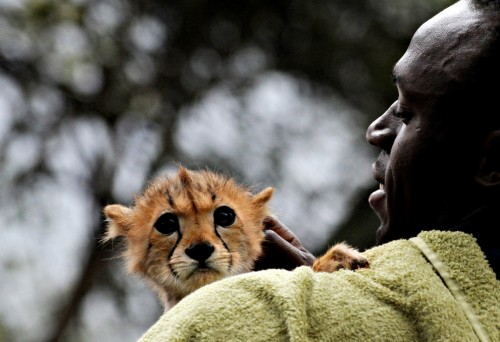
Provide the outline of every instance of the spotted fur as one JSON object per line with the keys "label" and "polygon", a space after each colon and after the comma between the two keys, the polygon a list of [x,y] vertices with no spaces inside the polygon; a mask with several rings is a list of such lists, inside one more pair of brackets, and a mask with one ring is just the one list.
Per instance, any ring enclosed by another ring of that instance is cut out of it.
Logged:
{"label": "spotted fur", "polygon": [[[109,223],[104,241],[123,236],[126,242],[125,258],[128,272],[138,274],[145,278],[161,299],[167,310],[185,296],[202,286],[226,277],[251,271],[257,258],[261,255],[264,236],[262,228],[262,221],[269,213],[268,204],[273,192],[273,188],[267,188],[254,196],[249,189],[238,184],[232,179],[207,171],[191,171],[181,167],[176,175],[163,175],[153,180],[142,195],[136,197],[134,205],[130,208],[119,204],[108,205],[103,209]],[[179,229],[170,234],[162,234],[155,226],[159,217],[166,213],[172,214],[178,219]],[[230,226],[224,227],[215,224],[214,211],[221,207],[229,207],[235,212],[235,220]],[[190,251],[197,251],[194,257],[189,257]]]}
{"label": "spotted fur", "polygon": [[354,270],[360,268],[368,268],[369,264],[368,260],[355,248],[341,241],[332,247],[324,254],[316,259],[312,267],[315,272],[334,272],[343,269]]}

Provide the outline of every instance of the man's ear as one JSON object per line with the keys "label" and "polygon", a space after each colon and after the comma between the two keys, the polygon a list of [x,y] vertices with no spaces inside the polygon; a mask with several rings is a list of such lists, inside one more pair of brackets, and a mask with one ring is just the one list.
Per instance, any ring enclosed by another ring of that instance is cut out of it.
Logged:
{"label": "man's ear", "polygon": [[117,237],[122,236],[126,237],[129,229],[129,216],[132,211],[133,210],[122,205],[116,204],[108,205],[104,208],[104,213],[107,219],[108,223],[107,229],[104,237],[104,241],[108,241]]}
{"label": "man's ear", "polygon": [[485,187],[491,187],[500,185],[500,130],[495,130],[488,134],[485,140],[483,147],[483,153],[481,160],[480,167],[476,176],[475,181],[479,184]]}

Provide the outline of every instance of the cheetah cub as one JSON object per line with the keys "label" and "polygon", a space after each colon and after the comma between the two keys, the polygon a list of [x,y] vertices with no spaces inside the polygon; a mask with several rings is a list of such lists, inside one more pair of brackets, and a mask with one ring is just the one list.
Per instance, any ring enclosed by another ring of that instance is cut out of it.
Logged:
{"label": "cheetah cub", "polygon": [[[176,175],[163,175],[153,180],[142,194],[136,197],[134,205],[130,208],[119,204],[108,205],[103,209],[108,222],[106,233],[103,240],[107,241],[122,236],[126,243],[125,258],[128,272],[141,275],[158,295],[166,311],[188,294],[205,285],[229,276],[250,272],[262,252],[262,243],[264,239],[263,219],[270,214],[268,203],[274,190],[269,187],[256,194],[252,194],[250,189],[236,183],[233,179],[208,171],[193,171],[180,167]],[[327,254],[317,260],[314,267],[315,271],[331,272],[341,268],[350,269],[367,266],[367,260],[354,249],[344,244],[338,244],[331,248]]]}

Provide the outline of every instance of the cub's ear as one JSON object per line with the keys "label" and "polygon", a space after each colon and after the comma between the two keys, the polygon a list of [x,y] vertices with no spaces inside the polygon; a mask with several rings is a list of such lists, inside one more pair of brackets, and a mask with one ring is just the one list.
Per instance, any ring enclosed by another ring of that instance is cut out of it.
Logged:
{"label": "cub's ear", "polygon": [[274,191],[275,190],[271,187],[269,187],[263,190],[259,193],[253,196],[252,201],[254,204],[261,205],[267,203],[271,198]]}
{"label": "cub's ear", "polygon": [[107,219],[108,223],[107,229],[104,237],[104,241],[110,240],[120,236],[125,236],[126,238],[129,228],[129,216],[133,209],[117,204],[113,204],[111,205],[107,205],[104,209],[104,213]]}

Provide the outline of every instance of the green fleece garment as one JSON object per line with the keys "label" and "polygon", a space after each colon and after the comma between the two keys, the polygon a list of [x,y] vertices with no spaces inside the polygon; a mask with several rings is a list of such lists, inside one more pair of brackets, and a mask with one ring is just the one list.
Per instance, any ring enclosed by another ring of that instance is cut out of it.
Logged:
{"label": "green fleece garment", "polygon": [[363,252],[370,262],[370,268],[354,271],[342,270],[332,273],[314,273],[309,267],[300,267],[293,271],[273,270],[254,272],[225,279],[204,287],[188,296],[166,313],[141,337],[140,342],[177,341],[367,341],[460,341],[500,341],[500,284],[472,236],[459,232],[428,231],[421,233],[417,239],[394,241]]}

